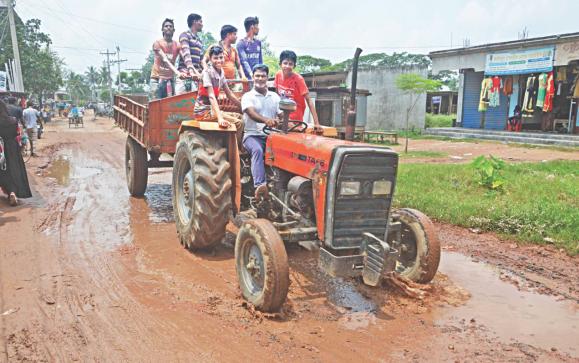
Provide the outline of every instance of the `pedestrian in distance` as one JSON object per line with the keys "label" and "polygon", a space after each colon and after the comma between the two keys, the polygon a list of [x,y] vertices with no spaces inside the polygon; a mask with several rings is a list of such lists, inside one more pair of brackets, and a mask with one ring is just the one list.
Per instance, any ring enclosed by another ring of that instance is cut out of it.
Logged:
{"label": "pedestrian in distance", "polygon": [[165,19],[162,24],[162,30],[163,38],[155,41],[153,45],[154,57],[154,62],[151,70],[150,83],[150,97],[152,100],[165,98],[174,95],[175,87],[174,76],[181,78],[187,78],[189,74],[179,72],[175,65],[177,59],[181,48],[180,43],[172,39],[174,34],[174,23],[172,19]]}
{"label": "pedestrian in distance", "polygon": [[23,115],[25,131],[28,136],[31,148],[30,148],[32,157],[36,157],[38,155],[34,153],[34,143],[37,139],[38,115],[38,111],[33,108],[33,102],[28,100],[27,104],[27,108],[23,111]]}
{"label": "pedestrian in distance", "polygon": [[[224,25],[221,29],[220,34],[221,40],[218,44],[223,49],[224,59],[223,68],[226,79],[231,80],[236,79],[236,71],[238,72],[239,76],[243,81],[248,81],[243,70],[238,53],[234,46],[237,40],[237,28],[231,25]],[[203,68],[207,68],[209,60],[209,54],[206,52],[202,61]]]}
{"label": "pedestrian in distance", "polygon": [[203,43],[198,34],[203,28],[203,21],[201,16],[197,14],[190,14],[187,19],[189,30],[180,34],[179,41],[181,47],[178,68],[179,72],[188,74],[190,79],[177,78],[176,83],[176,93],[177,95],[193,91],[197,91],[196,82],[200,80],[202,68],[201,60],[203,47]]}
{"label": "pedestrian in distance", "polygon": [[253,67],[258,64],[263,64],[262,45],[260,40],[255,38],[259,33],[259,21],[258,17],[247,17],[244,22],[244,27],[246,31],[246,37],[239,41],[237,45],[237,49],[244,72],[246,78],[250,80],[252,79]]}
{"label": "pedestrian in distance", "polygon": [[318,118],[314,103],[309,94],[309,90],[302,76],[294,71],[294,68],[297,64],[297,57],[296,53],[290,50],[283,50],[280,55],[280,63],[281,70],[277,72],[274,81],[274,86],[281,97],[292,99],[296,104],[296,110],[289,115],[290,120],[297,121],[303,121],[306,105],[307,104],[313,118],[314,128],[318,133],[322,131]]}
{"label": "pedestrian in distance", "polygon": [[18,198],[28,198],[32,197],[26,171],[25,164],[20,151],[20,147],[17,138],[18,121],[13,117],[9,115],[6,104],[0,100],[0,138],[2,139],[4,158],[4,162],[0,164],[0,188],[8,197],[10,205],[15,206],[18,204]]}

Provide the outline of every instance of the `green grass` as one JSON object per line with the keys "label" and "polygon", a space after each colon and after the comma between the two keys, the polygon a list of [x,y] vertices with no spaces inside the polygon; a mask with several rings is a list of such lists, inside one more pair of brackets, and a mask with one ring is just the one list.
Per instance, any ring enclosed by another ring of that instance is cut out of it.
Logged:
{"label": "green grass", "polygon": [[477,183],[474,168],[467,164],[400,164],[395,205],[419,209],[434,219],[466,227],[473,227],[506,235],[522,241],[540,244],[547,243],[545,239],[552,240],[554,245],[565,250],[571,255],[579,254],[579,161],[553,161],[542,163],[507,164],[503,172],[506,182],[503,192],[490,192]]}
{"label": "green grass", "polygon": [[427,128],[446,127],[452,127],[452,119],[456,119],[456,115],[446,115],[426,113],[425,122],[425,127]]}
{"label": "green grass", "polygon": [[402,152],[404,151],[399,152],[400,159],[401,158],[410,158],[408,159],[417,158],[443,158],[448,156],[448,153],[443,152],[429,151],[421,151],[417,150],[415,151],[410,151],[407,153]]}

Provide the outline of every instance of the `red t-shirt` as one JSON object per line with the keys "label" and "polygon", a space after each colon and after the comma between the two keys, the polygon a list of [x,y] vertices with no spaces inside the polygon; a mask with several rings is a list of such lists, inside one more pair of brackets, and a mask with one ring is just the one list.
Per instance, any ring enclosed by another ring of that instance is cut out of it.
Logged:
{"label": "red t-shirt", "polygon": [[275,75],[274,86],[281,97],[289,98],[296,102],[297,106],[295,111],[289,115],[290,120],[294,120],[303,121],[303,118],[306,106],[304,97],[309,91],[305,82],[302,76],[296,73],[292,73],[292,75],[285,79],[281,70]]}

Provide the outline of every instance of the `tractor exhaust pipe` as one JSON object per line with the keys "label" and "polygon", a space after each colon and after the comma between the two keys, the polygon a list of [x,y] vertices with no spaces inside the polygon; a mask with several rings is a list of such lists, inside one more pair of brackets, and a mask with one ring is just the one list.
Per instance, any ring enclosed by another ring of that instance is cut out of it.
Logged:
{"label": "tractor exhaust pipe", "polygon": [[350,99],[350,106],[347,115],[346,124],[345,139],[349,141],[353,141],[354,139],[356,120],[356,99],[357,83],[358,63],[360,55],[362,52],[362,48],[357,48],[353,59],[352,72],[351,92]]}

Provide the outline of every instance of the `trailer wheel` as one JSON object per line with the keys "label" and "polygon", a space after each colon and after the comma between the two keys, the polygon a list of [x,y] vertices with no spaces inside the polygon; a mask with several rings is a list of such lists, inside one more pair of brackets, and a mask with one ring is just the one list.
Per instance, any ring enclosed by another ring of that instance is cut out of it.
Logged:
{"label": "trailer wheel", "polygon": [[136,197],[140,197],[144,195],[147,187],[148,176],[147,155],[146,149],[136,142],[132,137],[128,136],[126,143],[125,162],[127,185],[131,196]]}
{"label": "trailer wheel", "polygon": [[244,223],[239,230],[236,240],[235,251],[236,269],[239,283],[243,297],[259,310],[266,312],[274,312],[279,310],[285,301],[289,286],[289,274],[288,259],[284,244],[278,232],[270,221],[263,219],[254,219]]}
{"label": "trailer wheel", "polygon": [[401,234],[401,249],[396,270],[400,275],[418,283],[428,283],[433,279],[437,271],[440,260],[441,249],[439,240],[433,224],[429,218],[418,210],[404,208],[398,210],[402,229]]}
{"label": "trailer wheel", "polygon": [[172,190],[174,217],[181,244],[192,250],[211,247],[218,243],[223,239],[231,211],[231,195],[230,191],[232,186],[229,173],[230,164],[227,160],[227,149],[223,144],[223,136],[198,133],[200,132],[185,131],[180,137],[176,150],[173,167]]}

